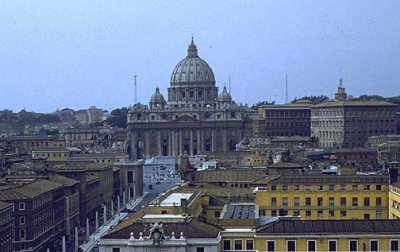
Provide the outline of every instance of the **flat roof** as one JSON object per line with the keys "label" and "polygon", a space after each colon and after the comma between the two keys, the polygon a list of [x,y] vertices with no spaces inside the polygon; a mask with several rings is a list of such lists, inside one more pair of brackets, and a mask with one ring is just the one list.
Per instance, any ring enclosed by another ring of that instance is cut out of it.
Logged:
{"label": "flat roof", "polygon": [[172,193],[161,202],[160,206],[171,206],[175,205],[176,206],[180,206],[181,204],[181,199],[185,199],[187,200],[191,197],[193,193]]}

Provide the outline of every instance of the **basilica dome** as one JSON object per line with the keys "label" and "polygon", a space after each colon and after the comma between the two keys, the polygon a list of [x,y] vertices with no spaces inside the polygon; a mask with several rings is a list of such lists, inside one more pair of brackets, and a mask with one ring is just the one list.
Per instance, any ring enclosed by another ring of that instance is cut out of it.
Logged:
{"label": "basilica dome", "polygon": [[215,85],[215,80],[213,72],[207,62],[200,58],[197,53],[197,48],[192,39],[187,51],[188,52],[187,56],[178,63],[174,69],[171,76],[171,86],[178,85],[187,85],[185,84],[194,85]]}
{"label": "basilica dome", "polygon": [[160,92],[158,87],[157,87],[154,94],[151,97],[151,102],[156,103],[161,103],[165,102],[165,100],[163,96]]}

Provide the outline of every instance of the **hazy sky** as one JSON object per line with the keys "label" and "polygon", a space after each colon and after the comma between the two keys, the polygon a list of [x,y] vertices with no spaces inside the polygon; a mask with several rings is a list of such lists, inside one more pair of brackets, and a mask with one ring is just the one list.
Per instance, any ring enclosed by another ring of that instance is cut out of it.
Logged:
{"label": "hazy sky", "polygon": [[11,0],[0,3],[0,110],[7,108],[17,112],[23,108],[29,111],[48,112],[68,107],[74,109],[87,108],[93,105],[105,109],[111,109],[134,104],[134,75],[138,76],[138,101],[147,104],[157,85],[165,97],[173,68],[185,55],[192,33],[200,55],[213,69],[219,89],[228,84],[230,74],[233,100],[250,104],[264,100],[285,103],[285,72],[289,77],[289,100],[306,95],[327,95],[332,98],[341,76],[349,95],[376,94],[387,96],[400,95],[400,1],[367,0],[269,1],[187,1],[113,1]]}

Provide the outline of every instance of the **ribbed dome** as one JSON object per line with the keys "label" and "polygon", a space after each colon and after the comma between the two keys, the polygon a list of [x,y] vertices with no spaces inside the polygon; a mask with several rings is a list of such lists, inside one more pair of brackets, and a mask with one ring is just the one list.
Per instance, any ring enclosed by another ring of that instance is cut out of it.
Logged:
{"label": "ribbed dome", "polygon": [[165,102],[165,100],[163,96],[160,92],[158,87],[157,87],[154,94],[151,97],[151,102],[154,103],[161,103]]}
{"label": "ribbed dome", "polygon": [[214,75],[212,70],[206,62],[198,56],[197,52],[197,48],[192,38],[191,43],[188,48],[188,53],[186,57],[177,64],[172,73],[171,78],[171,85],[190,84],[200,84],[204,83],[209,84],[215,84],[215,80]]}
{"label": "ribbed dome", "polygon": [[232,100],[231,96],[227,91],[226,87],[224,86],[222,93],[218,96],[218,101],[221,102],[231,102]]}

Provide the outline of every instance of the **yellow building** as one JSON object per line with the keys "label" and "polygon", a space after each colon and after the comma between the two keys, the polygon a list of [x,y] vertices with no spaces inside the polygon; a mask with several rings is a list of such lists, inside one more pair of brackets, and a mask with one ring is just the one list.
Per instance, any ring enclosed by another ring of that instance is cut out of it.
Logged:
{"label": "yellow building", "polygon": [[389,206],[388,204],[389,212],[389,219],[400,219],[400,182],[397,182],[390,185],[389,186]]}
{"label": "yellow building", "polygon": [[311,220],[307,221],[295,220],[278,220],[266,224],[256,229],[255,240],[255,249],[259,251],[399,251],[400,233],[400,221],[396,220]]}
{"label": "yellow building", "polygon": [[280,216],[301,216],[301,219],[315,220],[320,219],[332,220],[339,219],[388,219],[388,194],[389,189],[387,176],[371,175],[326,175],[298,174],[297,176],[293,175],[283,175],[276,179],[271,181],[264,187],[259,187],[255,189],[255,203],[259,205],[261,215]]}

